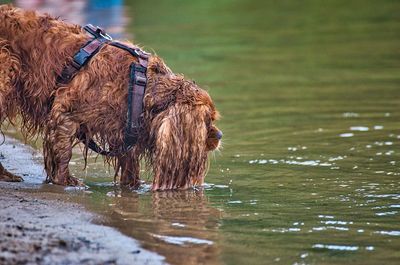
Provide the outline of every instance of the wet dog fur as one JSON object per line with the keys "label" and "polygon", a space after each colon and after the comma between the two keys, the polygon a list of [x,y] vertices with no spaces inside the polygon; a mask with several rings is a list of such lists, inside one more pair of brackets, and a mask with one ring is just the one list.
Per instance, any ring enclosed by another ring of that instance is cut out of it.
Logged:
{"label": "wet dog fur", "polygon": [[[44,161],[48,182],[61,185],[81,185],[80,181],[70,175],[68,164],[71,158],[73,146],[78,142],[76,135],[81,132],[94,139],[102,146],[118,151],[123,145],[126,122],[129,69],[130,64],[137,60],[125,51],[106,44],[73,79],[69,84],[60,86],[56,82],[56,78],[70,59],[89,38],[80,26],[69,24],[46,14],[42,15],[32,11],[27,11],[4,4],[0,9],[0,125],[6,120],[13,122],[19,117],[21,130],[27,138],[37,135],[43,137]],[[106,161],[113,165],[122,185],[136,187],[140,186],[139,171],[140,159],[152,171],[153,177],[152,190],[184,189],[203,184],[208,166],[208,154],[219,146],[219,131],[214,124],[219,115],[208,93],[193,82],[171,71],[158,56],[151,55],[147,73],[148,83],[144,99],[144,111],[142,125],[137,145],[128,152],[115,157],[105,157]],[[10,173],[0,165],[0,180],[21,181],[21,178]],[[86,161],[88,149],[85,145],[83,154]]]}

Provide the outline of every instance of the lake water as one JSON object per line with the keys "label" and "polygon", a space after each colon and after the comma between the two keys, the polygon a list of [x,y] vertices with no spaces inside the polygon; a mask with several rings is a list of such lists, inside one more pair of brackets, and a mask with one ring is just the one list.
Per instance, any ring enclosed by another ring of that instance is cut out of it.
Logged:
{"label": "lake water", "polygon": [[[76,199],[92,210],[105,216],[104,222],[141,241],[144,247],[164,255],[170,264],[400,264],[400,258],[400,57],[400,1],[259,1],[219,0],[187,1],[169,0],[165,1],[133,1],[124,6],[126,34],[149,51],[156,51],[175,72],[181,72],[209,90],[223,118],[218,124],[224,133],[223,148],[211,157],[211,167],[203,190],[176,192],[148,192],[145,187],[137,193],[112,186],[112,179],[101,161],[89,163],[88,171],[82,173],[82,158],[75,156],[72,163],[76,177],[85,177],[90,194],[77,194]],[[144,179],[150,179],[144,171]]]}

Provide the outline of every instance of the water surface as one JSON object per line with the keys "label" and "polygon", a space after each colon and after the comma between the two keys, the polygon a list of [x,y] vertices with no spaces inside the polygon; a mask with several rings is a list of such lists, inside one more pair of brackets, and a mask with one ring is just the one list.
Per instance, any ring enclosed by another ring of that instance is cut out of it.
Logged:
{"label": "water surface", "polygon": [[[160,2],[134,1],[127,3],[124,10],[130,19],[125,31],[149,51],[156,51],[175,72],[181,72],[209,90],[223,117],[219,124],[224,133],[223,150],[214,154],[205,187],[196,191],[150,193],[144,188],[138,192],[118,189],[111,184],[112,177],[101,161],[89,163],[87,171],[82,173],[82,160],[78,155],[71,161],[76,176],[85,178],[92,193],[76,197],[90,209],[104,215],[108,224],[141,241],[145,247],[161,254],[172,264],[398,264],[400,260],[400,192],[399,113],[400,81],[400,3],[396,1],[210,1],[187,1],[169,0]],[[143,171],[143,178],[148,179],[148,174]]]}

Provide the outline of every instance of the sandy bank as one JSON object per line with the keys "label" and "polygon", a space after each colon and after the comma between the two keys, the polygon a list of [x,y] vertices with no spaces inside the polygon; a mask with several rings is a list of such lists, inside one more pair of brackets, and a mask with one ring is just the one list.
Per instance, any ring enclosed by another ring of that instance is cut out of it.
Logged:
{"label": "sandy bank", "polygon": [[0,264],[163,264],[163,257],[141,248],[137,241],[124,235],[112,228],[92,223],[93,220],[101,220],[101,217],[88,212],[79,204],[67,202],[69,194],[64,192],[57,193],[41,191],[37,174],[41,174],[43,180],[43,169],[41,165],[35,162],[35,151],[11,139],[7,139],[5,143],[0,146],[1,162],[7,169],[24,177],[27,182],[21,183],[8,183],[0,182]]}

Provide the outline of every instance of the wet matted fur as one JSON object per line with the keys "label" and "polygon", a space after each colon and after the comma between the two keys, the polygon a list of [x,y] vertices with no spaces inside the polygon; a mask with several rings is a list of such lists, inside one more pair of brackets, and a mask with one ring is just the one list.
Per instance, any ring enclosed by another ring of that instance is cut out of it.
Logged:
{"label": "wet matted fur", "polygon": [[[27,11],[4,4],[0,9],[0,124],[7,119],[11,121],[20,116],[22,132],[28,137],[35,135],[42,135],[44,142],[44,159],[48,182],[63,185],[78,185],[79,181],[70,175],[68,166],[72,153],[72,147],[78,142],[76,135],[81,132],[94,139],[102,146],[117,150],[122,149],[126,124],[129,67],[136,59],[123,50],[106,44],[74,78],[68,85],[57,86],[56,79],[65,65],[89,38],[80,26],[65,23],[48,15],[42,15],[32,11]],[[202,184],[208,167],[208,153],[219,146],[219,132],[214,123],[218,118],[218,113],[208,93],[181,75],[174,74],[159,57],[151,54],[147,73],[148,83],[144,100],[144,110],[142,126],[137,145],[130,151],[115,157],[107,157],[106,160],[112,164],[120,178],[121,184],[136,187],[140,184],[139,175],[139,162],[142,157],[153,173],[153,190],[183,189]],[[0,179],[20,180],[13,176],[0,165]],[[88,152],[84,152],[85,160]]]}

